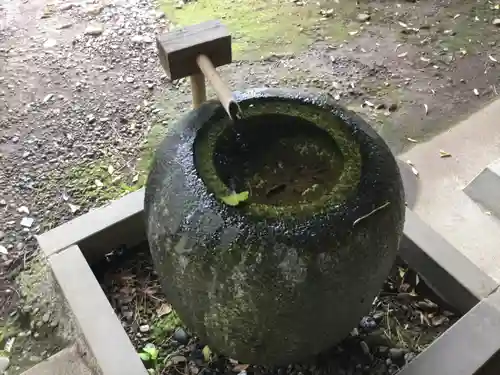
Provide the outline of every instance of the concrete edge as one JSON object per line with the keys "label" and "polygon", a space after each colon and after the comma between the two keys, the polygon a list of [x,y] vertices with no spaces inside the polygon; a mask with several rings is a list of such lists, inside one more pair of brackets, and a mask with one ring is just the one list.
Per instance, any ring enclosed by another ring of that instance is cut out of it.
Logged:
{"label": "concrete edge", "polygon": [[420,182],[416,175],[412,172],[412,167],[405,162],[396,158],[399,169],[403,183],[405,194],[406,206],[411,209],[414,207],[418,199],[420,184]]}
{"label": "concrete edge", "polygon": [[48,257],[52,271],[71,309],[85,339],[103,374],[108,375],[122,375],[126,374],[141,375],[149,375],[122,326],[90,268],[85,258],[76,244],[55,253]]}
{"label": "concrete edge", "polygon": [[88,260],[98,257],[102,257],[101,252],[104,247],[109,252],[122,245],[131,246],[136,245],[135,241],[138,237],[142,242],[145,237],[144,226],[142,219],[144,195],[144,189],[140,189],[99,208],[89,212],[38,236],[37,240],[47,258],[61,250],[74,244],[78,244]]}
{"label": "concrete edge", "polygon": [[[83,375],[95,375],[87,365],[76,344],[63,349],[50,357],[24,372],[20,375],[51,375],[60,374]],[[53,369],[57,369],[55,373]]]}
{"label": "concrete edge", "polygon": [[431,375],[435,374],[450,375],[466,375],[477,374],[500,349],[500,302],[500,293],[496,292],[480,302],[435,341],[397,374],[402,375]]}
{"label": "concrete edge", "polygon": [[430,287],[448,303],[464,314],[481,300],[487,297],[498,288],[498,283],[485,273],[464,255],[454,247],[409,209],[406,209],[406,216],[404,230],[404,237],[400,246],[400,256],[410,267],[418,272]]}
{"label": "concrete edge", "polygon": [[462,191],[474,201],[482,206],[487,210],[493,213],[496,217],[500,217],[500,159],[490,164],[479,173]]}

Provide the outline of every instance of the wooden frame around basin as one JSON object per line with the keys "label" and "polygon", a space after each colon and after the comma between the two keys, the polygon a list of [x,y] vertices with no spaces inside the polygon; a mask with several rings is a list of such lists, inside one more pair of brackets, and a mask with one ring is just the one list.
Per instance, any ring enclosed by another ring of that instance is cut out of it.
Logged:
{"label": "wooden frame around basin", "polygon": [[[105,256],[110,250],[121,246],[132,247],[146,240],[143,217],[144,191],[141,189],[111,203],[74,219],[41,235],[37,238],[88,345],[103,375],[144,375],[148,374],[94,275],[89,265]],[[421,220],[411,210],[407,208],[403,239],[400,249],[400,257],[426,281],[444,300],[464,314],[462,318],[397,374],[399,375],[475,375],[483,365],[500,350],[500,293],[496,291],[499,285]]]}

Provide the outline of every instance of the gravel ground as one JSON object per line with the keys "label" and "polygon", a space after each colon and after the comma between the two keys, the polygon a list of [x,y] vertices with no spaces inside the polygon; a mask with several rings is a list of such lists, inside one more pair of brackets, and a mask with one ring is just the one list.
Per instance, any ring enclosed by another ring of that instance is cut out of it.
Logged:
{"label": "gravel ground", "polygon": [[144,136],[158,115],[154,107],[156,86],[169,86],[162,81],[162,74],[158,67],[153,39],[155,34],[166,29],[168,25],[162,14],[155,12],[149,1],[127,1],[105,5],[65,3],[49,5],[32,2],[22,3],[8,2],[1,5],[3,27],[0,34],[0,56],[8,64],[0,64],[0,106],[2,114],[0,121],[0,147],[2,167],[0,173],[1,239],[2,249],[4,270],[14,269],[32,252],[34,243],[33,236],[72,218],[91,206],[103,203],[98,199],[118,195],[118,184],[132,187],[137,177],[134,169]]}
{"label": "gravel ground", "polygon": [[329,375],[395,374],[402,366],[409,362],[457,320],[458,316],[448,310],[416,275],[403,264],[396,265],[384,285],[379,295],[374,301],[371,313],[362,318],[358,327],[354,327],[350,336],[337,346],[324,353],[301,364],[292,364],[286,367],[268,368],[243,364],[215,353],[196,337],[191,336],[162,294],[147,247],[110,253],[105,260],[93,269],[105,293],[137,350],[144,358],[145,365],[155,370],[154,374],[165,374],[214,375],[218,374],[263,375]]}
{"label": "gravel ground", "polygon": [[[142,185],[151,148],[164,132],[165,126],[189,108],[189,88],[186,79],[168,83],[159,65],[153,41],[155,34],[168,30],[173,26],[150,0],[67,1],[45,0],[3,0],[0,6],[0,277],[0,316],[6,317],[16,310],[22,291],[11,281],[36,253],[36,235]],[[496,97],[500,71],[498,44],[500,37],[500,7],[493,1],[452,2],[442,0],[400,1],[360,1],[351,21],[349,42],[332,41],[325,37],[316,39],[308,49],[296,54],[275,54],[259,60],[241,60],[220,70],[235,89],[264,86],[308,88],[329,92],[339,102],[355,109],[365,116],[386,139],[396,153],[418,141],[443,129]],[[317,8],[324,22],[338,22],[331,4],[325,3]],[[9,320],[5,318],[2,325],[4,334],[7,330]],[[297,7],[304,3],[296,0]]]}

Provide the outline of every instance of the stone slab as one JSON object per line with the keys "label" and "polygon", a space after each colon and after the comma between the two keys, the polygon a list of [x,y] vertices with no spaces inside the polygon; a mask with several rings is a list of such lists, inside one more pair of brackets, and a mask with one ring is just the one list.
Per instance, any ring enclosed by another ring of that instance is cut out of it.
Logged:
{"label": "stone slab", "polygon": [[144,189],[140,189],[101,207],[80,216],[37,237],[37,241],[47,257],[52,255],[74,244],[78,244],[89,261],[102,257],[101,253],[103,248],[107,248],[107,253],[122,245],[135,246],[145,239],[144,222],[142,218],[144,195]]}
{"label": "stone slab", "polygon": [[500,349],[500,293],[496,292],[479,303],[443,334],[409,364],[398,373],[398,375],[466,375],[477,374]]}
{"label": "stone slab", "polygon": [[[497,123],[500,116],[500,100],[496,100],[486,107],[455,126],[448,131],[437,136],[425,143],[419,144],[399,157],[405,160],[410,160],[419,172],[419,196],[416,204],[412,210],[452,245],[466,256],[485,272],[497,281],[500,281],[500,225],[500,220],[493,215],[487,213],[486,210],[464,193],[463,188],[471,181],[491,162],[500,158],[500,128]],[[452,157],[440,158],[440,150],[450,153]]]}
{"label": "stone slab", "polygon": [[65,249],[56,252],[49,257],[49,262],[55,276],[80,328],[86,342],[103,375],[149,375],[129,339],[83,255],[77,245],[73,245]]}
{"label": "stone slab", "polygon": [[477,302],[487,297],[498,288],[498,283],[485,273],[422,220],[412,211],[407,208],[405,216],[404,236],[400,246],[400,256],[411,268],[418,271],[426,283],[443,299],[462,313],[468,312]]}
{"label": "stone slab", "polygon": [[22,374],[23,375],[97,375],[88,368],[75,346],[72,346],[61,351],[44,361],[38,364]]}
{"label": "stone slab", "polygon": [[468,196],[493,214],[498,218],[500,218],[500,158],[494,162],[490,164],[466,186],[463,190]]}
{"label": "stone slab", "polygon": [[500,374],[500,351],[499,351],[474,375],[496,375]]}

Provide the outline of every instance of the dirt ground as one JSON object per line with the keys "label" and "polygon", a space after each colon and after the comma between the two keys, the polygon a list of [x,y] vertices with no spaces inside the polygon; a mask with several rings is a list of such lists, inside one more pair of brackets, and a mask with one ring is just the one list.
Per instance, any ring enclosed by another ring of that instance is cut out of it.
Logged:
{"label": "dirt ground", "polygon": [[166,1],[154,5],[151,0],[62,1],[50,0],[3,0],[0,4],[0,268],[1,276],[0,291],[4,334],[16,321],[14,312],[24,292],[12,281],[36,253],[36,235],[142,185],[152,151],[169,124],[190,108],[189,86],[185,79],[170,83],[161,71],[153,41],[155,35],[176,26],[219,17],[234,31],[235,63],[220,70],[234,89],[265,86],[320,90],[363,115],[384,137],[396,154],[444,130],[495,98],[500,88],[500,3],[494,1],[390,0],[371,1],[331,0],[326,2],[242,0],[194,0],[184,3]]}

